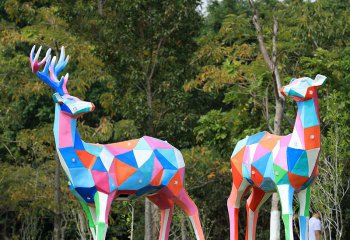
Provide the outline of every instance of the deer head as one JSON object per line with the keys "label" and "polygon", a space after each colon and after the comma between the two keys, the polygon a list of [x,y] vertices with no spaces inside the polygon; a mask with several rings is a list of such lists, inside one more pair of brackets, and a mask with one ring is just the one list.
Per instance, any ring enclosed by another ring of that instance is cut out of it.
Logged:
{"label": "deer head", "polygon": [[296,79],[295,78],[291,80],[291,82],[287,85],[281,88],[280,91],[282,95],[291,97],[296,101],[305,101],[313,98],[317,93],[316,88],[320,86],[325,82],[326,78],[325,76],[321,75],[317,75],[314,80],[310,78],[305,77]]}
{"label": "deer head", "polygon": [[[70,95],[67,90],[68,73],[64,76],[61,77],[60,82],[58,79],[58,75],[68,63],[69,57],[68,55],[65,59],[65,50],[62,45],[60,56],[58,61],[56,64],[56,56],[51,59],[51,48],[46,52],[46,56],[39,62],[38,59],[42,48],[41,45],[34,57],[35,48],[35,44],[31,50],[30,57],[30,61],[33,74],[34,73],[42,80],[52,88],[55,92],[53,95],[54,102],[59,104],[62,112],[72,117],[76,118],[88,112],[93,111],[95,107],[93,103],[81,100],[78,98]],[[45,62],[44,70],[40,72],[39,70]]]}

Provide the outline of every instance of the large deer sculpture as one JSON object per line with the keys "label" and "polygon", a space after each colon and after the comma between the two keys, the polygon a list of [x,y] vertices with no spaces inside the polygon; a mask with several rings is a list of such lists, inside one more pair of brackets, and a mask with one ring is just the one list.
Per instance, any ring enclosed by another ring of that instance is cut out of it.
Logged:
{"label": "large deer sculpture", "polygon": [[251,187],[252,190],[246,204],[246,212],[247,216],[246,229],[246,240],[250,240],[255,239],[255,235],[259,209],[264,202],[270,197],[273,192],[278,192],[282,208],[282,214],[285,230],[285,240],[293,240],[293,232],[292,221],[293,213],[292,206],[294,193],[297,193],[300,205],[299,212],[300,240],[308,240],[308,228],[310,193],[310,189],[311,185],[315,180],[318,174],[318,169],[317,165],[320,148],[320,124],[318,108],[318,102],[317,87],[321,86],[327,77],[318,74],[315,79],[306,78],[292,79],[289,85],[283,87],[280,91],[284,96],[290,97],[297,102],[298,110],[292,134],[285,136],[279,136],[271,134],[267,132],[261,132],[243,139],[238,142],[231,157],[231,166],[233,179],[233,183],[231,193],[227,203],[230,220],[230,240],[238,240],[238,217],[240,204],[243,197]]}
{"label": "large deer sculpture", "polygon": [[[168,240],[170,225],[172,218],[174,203],[182,208],[191,221],[197,240],[204,240],[197,207],[185,190],[184,185],[185,166],[181,152],[165,141],[146,136],[139,139],[103,145],[97,144],[85,143],[80,137],[76,126],[78,117],[94,110],[94,103],[83,101],[69,94],[67,90],[68,73],[58,81],[58,76],[68,62],[69,57],[65,58],[64,46],[62,47],[59,59],[56,64],[56,56],[51,60],[51,49],[48,50],[45,57],[42,61],[38,62],[41,46],[34,56],[35,46],[33,46],[30,55],[30,61],[33,74],[34,73],[54,90],[53,99],[55,103],[55,117],[53,130],[57,152],[62,166],[69,180],[69,187],[81,204],[88,218],[89,224],[94,240],[101,240],[105,239],[108,223],[108,217],[112,201],[119,198],[135,198],[146,196],[161,209],[161,224],[159,240]],[[38,70],[45,64],[43,71]]]}

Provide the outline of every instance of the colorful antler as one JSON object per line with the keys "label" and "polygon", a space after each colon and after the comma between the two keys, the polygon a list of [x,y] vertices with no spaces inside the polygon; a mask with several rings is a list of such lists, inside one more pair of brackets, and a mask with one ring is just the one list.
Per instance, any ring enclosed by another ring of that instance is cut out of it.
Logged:
{"label": "colorful antler", "polygon": [[[58,81],[58,75],[63,69],[67,64],[69,59],[68,55],[65,59],[65,50],[63,46],[62,46],[59,60],[56,65],[56,56],[51,60],[51,49],[48,49],[45,56],[42,61],[38,62],[38,60],[42,47],[40,46],[34,57],[35,46],[36,48],[35,44],[31,50],[30,57],[30,61],[33,74],[34,73],[47,84],[55,91],[59,93],[62,96],[68,93],[66,86],[68,79],[69,74],[68,73]],[[46,62],[43,72],[39,72],[40,67]]]}

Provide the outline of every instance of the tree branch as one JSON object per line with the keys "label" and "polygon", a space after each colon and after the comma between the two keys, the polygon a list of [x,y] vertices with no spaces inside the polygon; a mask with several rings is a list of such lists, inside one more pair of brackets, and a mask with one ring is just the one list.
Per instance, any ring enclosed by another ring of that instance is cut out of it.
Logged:
{"label": "tree branch", "polygon": [[277,44],[278,26],[278,22],[276,18],[274,17],[273,33],[272,40],[272,61],[273,67],[272,71],[275,77],[276,86],[275,90],[275,96],[280,98],[284,100],[284,98],[280,92],[279,90],[283,87],[282,86],[278,69],[277,52]]}
{"label": "tree branch", "polygon": [[248,1],[253,11],[253,16],[252,20],[256,30],[258,42],[259,42],[259,47],[266,63],[270,70],[273,72],[273,63],[269,55],[265,46],[265,43],[264,38],[262,34],[262,28],[259,19],[259,13],[255,7],[254,1],[252,0],[250,0]]}

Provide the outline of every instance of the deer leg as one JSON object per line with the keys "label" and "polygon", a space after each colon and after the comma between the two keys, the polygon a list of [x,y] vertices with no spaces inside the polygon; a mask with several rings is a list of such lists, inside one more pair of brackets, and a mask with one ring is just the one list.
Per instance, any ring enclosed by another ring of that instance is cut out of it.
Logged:
{"label": "deer leg", "polygon": [[233,240],[237,240],[239,239],[238,230],[238,225],[239,209],[241,201],[245,194],[249,189],[250,188],[250,184],[246,179],[242,178],[242,180],[239,186],[235,186],[235,184],[233,184],[232,188],[231,193],[227,201],[227,205],[229,214],[230,226],[230,239]]}
{"label": "deer leg", "polygon": [[283,184],[281,185],[277,185],[278,192],[282,209],[282,218],[284,223],[285,233],[285,239],[288,240],[292,240],[294,239],[293,234],[293,222],[292,224],[293,216],[293,212],[292,205],[293,201],[294,189],[291,185],[287,184]]}
{"label": "deer leg", "polygon": [[300,240],[305,240],[309,239],[308,232],[309,212],[310,200],[310,196],[311,188],[310,186],[305,189],[301,191],[298,193],[298,197],[300,205],[299,212],[299,217],[300,235]]}
{"label": "deer leg", "polygon": [[165,194],[159,193],[147,197],[149,198],[148,199],[158,206],[160,208],[161,212],[161,216],[160,231],[159,240],[168,240],[169,236],[169,234],[172,218],[174,206],[174,203],[170,200],[168,198]]}
{"label": "deer leg", "polygon": [[95,228],[96,220],[96,211],[95,207],[89,206],[86,204],[87,205],[87,209],[84,208],[84,210],[88,218],[89,226],[93,239],[94,240],[96,240],[96,226]]}
{"label": "deer leg", "polygon": [[246,240],[254,240],[256,235],[256,227],[258,216],[259,209],[272,194],[273,193],[266,193],[262,190],[260,188],[254,187],[253,188],[252,192],[250,195],[247,201],[246,206],[247,219],[246,230]]}
{"label": "deer leg", "polygon": [[83,199],[73,187],[73,186],[69,184],[69,187],[74,196],[77,198],[82,206],[85,213],[88,219],[89,226],[93,239],[94,240],[96,240],[96,232],[95,226],[96,216],[96,212],[94,207],[88,206],[87,202]]}
{"label": "deer leg", "polygon": [[184,188],[182,189],[181,189],[178,195],[174,198],[174,202],[184,211],[189,218],[193,227],[195,234],[197,240],[205,240],[203,232],[201,225],[197,206],[196,205],[190,197]]}
{"label": "deer leg", "polygon": [[94,198],[96,209],[96,226],[95,224],[96,230],[96,240],[104,240],[106,235],[106,233],[108,226],[108,219],[110,208],[116,192],[115,192],[108,194],[98,191],[97,193],[96,191]]}

